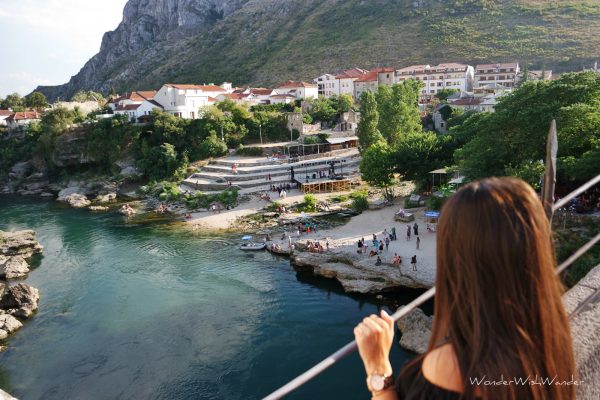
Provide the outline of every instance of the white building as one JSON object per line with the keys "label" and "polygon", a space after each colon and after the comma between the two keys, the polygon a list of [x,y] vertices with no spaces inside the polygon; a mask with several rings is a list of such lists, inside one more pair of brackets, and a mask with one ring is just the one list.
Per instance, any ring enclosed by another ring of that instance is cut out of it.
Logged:
{"label": "white building", "polygon": [[6,121],[13,113],[13,111],[9,110],[0,110],[0,126],[5,126],[7,125],[7,121]]}
{"label": "white building", "polygon": [[23,126],[29,125],[31,122],[40,120],[42,115],[36,111],[25,111],[23,112],[16,112],[12,114],[5,120],[7,125],[9,129],[16,129]]}
{"label": "white building", "polygon": [[318,77],[313,80],[318,86],[318,95],[329,98],[330,97],[339,95],[339,80],[335,75],[329,74],[325,74]]}
{"label": "white building", "polygon": [[164,84],[154,97],[154,100],[163,107],[165,111],[182,118],[189,119],[194,119],[199,118],[199,110],[216,102],[216,98],[221,94],[226,93],[226,90],[218,86],[212,85],[173,84],[172,84]]}
{"label": "white building", "polygon": [[326,97],[339,96],[343,94],[354,96],[354,81],[370,71],[355,67],[344,71],[337,75],[327,74],[322,75],[313,80],[318,86],[318,95]]}
{"label": "white building", "polygon": [[125,105],[142,104],[146,100],[152,100],[158,91],[134,91],[130,92],[118,97],[110,99],[106,105],[114,111],[118,108],[124,108]]}
{"label": "white building", "polygon": [[476,88],[494,83],[499,84],[506,88],[510,89],[515,87],[518,80],[518,76],[520,72],[519,65],[516,61],[511,63],[481,64],[476,66],[475,71],[475,80],[474,87]]}
{"label": "white building", "polygon": [[147,117],[156,109],[163,110],[163,107],[159,103],[154,100],[145,100],[140,104],[127,104],[117,107],[114,111],[115,114],[123,115],[127,115],[132,122],[140,121],[143,117]]}
{"label": "white building", "polygon": [[354,87],[353,95],[356,99],[360,99],[360,96],[366,91],[376,92],[379,85],[385,85],[390,86],[395,83],[395,70],[392,68],[382,67],[378,67],[360,76],[353,81]]}
{"label": "white building", "polygon": [[295,82],[291,80],[278,86],[275,90],[277,94],[288,94],[294,96],[296,100],[305,99],[318,98],[318,85],[309,83],[303,81]]}
{"label": "white building", "polygon": [[408,79],[413,79],[424,82],[421,91],[420,102],[423,104],[429,103],[434,96],[442,89],[455,89],[459,91],[469,92],[473,90],[474,75],[474,71],[473,67],[465,64],[455,63],[443,63],[435,66],[425,65],[415,65],[396,70],[395,74],[396,82],[401,82]]}

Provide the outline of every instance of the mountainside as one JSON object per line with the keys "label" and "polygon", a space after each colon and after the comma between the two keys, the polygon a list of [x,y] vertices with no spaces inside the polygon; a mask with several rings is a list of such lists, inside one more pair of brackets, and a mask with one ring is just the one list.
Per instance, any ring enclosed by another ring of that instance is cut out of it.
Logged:
{"label": "mountainside", "polygon": [[600,56],[600,2],[593,0],[568,1],[522,0],[141,0],[130,0],[125,6],[123,20],[116,30],[104,35],[100,52],[86,63],[82,70],[65,85],[37,88],[51,99],[68,98],[81,89],[107,92],[112,86],[119,91],[135,89],[156,89],[164,82],[201,83],[231,81],[238,85],[247,84],[268,85],[291,79],[309,80],[323,73],[355,66],[367,68],[378,66],[402,67],[410,64],[461,61],[472,63],[518,60],[533,67],[558,70],[579,69]]}

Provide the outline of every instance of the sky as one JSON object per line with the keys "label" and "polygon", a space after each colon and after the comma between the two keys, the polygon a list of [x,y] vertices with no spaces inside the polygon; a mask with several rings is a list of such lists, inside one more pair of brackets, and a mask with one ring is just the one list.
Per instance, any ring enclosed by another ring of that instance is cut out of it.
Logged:
{"label": "sky", "polygon": [[3,44],[0,56],[0,97],[4,98],[7,94],[18,92],[23,96],[29,93],[38,85],[53,85],[65,83],[82,68],[85,63],[99,51],[103,34],[116,28],[121,21],[123,9],[127,0],[0,0],[0,35]]}

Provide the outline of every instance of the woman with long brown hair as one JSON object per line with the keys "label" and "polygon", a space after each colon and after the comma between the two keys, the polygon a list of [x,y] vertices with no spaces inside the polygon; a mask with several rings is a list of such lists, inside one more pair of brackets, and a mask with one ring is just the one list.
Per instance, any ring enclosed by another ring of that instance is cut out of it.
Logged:
{"label": "woman with long brown hair", "polygon": [[360,354],[367,373],[367,385],[374,399],[388,400],[403,399],[574,399],[576,376],[568,319],[561,301],[563,287],[555,272],[556,265],[550,227],[541,203],[533,189],[524,182],[513,178],[489,178],[465,186],[448,200],[442,210],[437,233],[437,267],[433,330],[427,352],[403,368],[394,385],[389,355],[394,333],[393,319],[382,310],[381,317],[373,315],[364,319],[354,330]]}

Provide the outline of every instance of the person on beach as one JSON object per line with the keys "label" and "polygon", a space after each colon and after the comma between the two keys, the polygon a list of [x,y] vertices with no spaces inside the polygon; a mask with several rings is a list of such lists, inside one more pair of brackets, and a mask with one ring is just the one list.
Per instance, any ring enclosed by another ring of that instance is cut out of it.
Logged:
{"label": "person on beach", "polygon": [[[515,178],[489,178],[464,186],[448,199],[442,210],[437,230],[437,246],[434,314],[432,332],[427,351],[404,366],[394,379],[389,356],[394,337],[395,321],[385,312],[365,318],[354,330],[357,346],[366,371],[367,379],[366,385],[375,400],[497,399],[502,400],[575,400],[578,381],[569,322],[561,297],[565,289],[557,273],[552,232],[541,202],[533,189],[523,181]],[[534,384],[545,380],[564,384]],[[516,379],[522,380],[525,384],[510,384]]]}
{"label": "person on beach", "polygon": [[417,262],[417,258],[416,255],[413,255],[411,259],[412,270],[415,271],[417,271],[417,265],[416,267]]}
{"label": "person on beach", "polygon": [[376,266],[380,266],[382,264],[382,260],[381,260],[380,256],[378,256],[375,264]]}
{"label": "person on beach", "polygon": [[369,257],[374,257],[372,256],[378,255],[377,251],[373,250],[371,250],[369,254]]}
{"label": "person on beach", "polygon": [[420,237],[417,236],[416,245],[416,249],[419,250],[420,244]]}
{"label": "person on beach", "polygon": [[384,243],[382,240],[379,245],[379,252],[382,253],[384,249]]}
{"label": "person on beach", "polygon": [[396,231],[395,227],[392,227],[391,230],[393,239],[391,240],[395,240],[393,241],[397,240]]}
{"label": "person on beach", "polygon": [[362,253],[363,249],[363,244],[361,240],[358,240],[357,245],[358,248],[357,253]]}
{"label": "person on beach", "polygon": [[416,221],[413,226],[414,235],[417,236],[418,236],[418,225]]}
{"label": "person on beach", "polygon": [[386,235],[385,242],[386,251],[389,250],[389,246],[390,242],[389,236],[388,238]]}
{"label": "person on beach", "polygon": [[406,240],[409,241],[410,241],[411,235],[411,229],[410,225],[407,225],[406,236]]}

